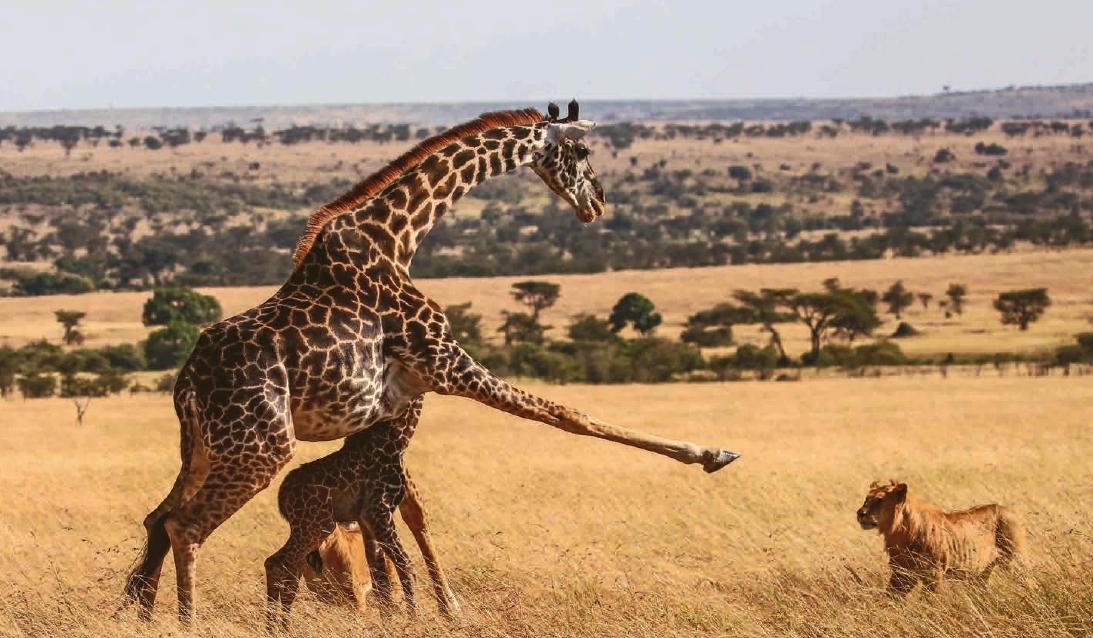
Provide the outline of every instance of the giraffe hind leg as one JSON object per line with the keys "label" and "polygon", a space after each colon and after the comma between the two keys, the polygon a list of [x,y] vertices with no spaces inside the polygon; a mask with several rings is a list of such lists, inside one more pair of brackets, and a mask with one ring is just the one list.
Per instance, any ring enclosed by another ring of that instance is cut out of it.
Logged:
{"label": "giraffe hind leg", "polygon": [[128,577],[124,588],[123,601],[118,613],[135,601],[138,605],[138,616],[143,620],[151,620],[163,562],[171,547],[171,542],[165,526],[166,519],[181,502],[196,491],[204,481],[208,466],[204,458],[204,452],[194,431],[194,421],[180,412],[181,431],[180,442],[182,467],[168,495],[144,520],[147,537],[144,547]]}
{"label": "giraffe hind leg", "polygon": [[211,533],[259,492],[266,488],[280,469],[292,458],[291,444],[283,448],[257,457],[249,457],[251,462],[221,463],[210,471],[204,483],[191,498],[168,515],[164,524],[170,539],[175,564],[178,594],[179,620],[188,625],[194,619],[194,582],[196,571],[196,557],[198,549]]}

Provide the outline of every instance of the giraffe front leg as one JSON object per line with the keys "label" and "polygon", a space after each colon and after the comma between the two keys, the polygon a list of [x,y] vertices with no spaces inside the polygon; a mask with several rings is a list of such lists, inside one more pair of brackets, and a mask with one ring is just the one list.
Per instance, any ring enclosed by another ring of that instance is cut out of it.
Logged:
{"label": "giraffe front leg", "polygon": [[726,449],[698,445],[690,442],[666,438],[602,422],[568,407],[535,396],[499,378],[475,360],[452,340],[448,339],[417,347],[411,346],[410,352],[425,352],[431,355],[428,359],[413,357],[403,362],[433,390],[441,394],[463,396],[514,415],[541,422],[574,434],[599,438],[660,454],[686,464],[701,464],[706,472],[715,472],[737,459],[740,455]]}

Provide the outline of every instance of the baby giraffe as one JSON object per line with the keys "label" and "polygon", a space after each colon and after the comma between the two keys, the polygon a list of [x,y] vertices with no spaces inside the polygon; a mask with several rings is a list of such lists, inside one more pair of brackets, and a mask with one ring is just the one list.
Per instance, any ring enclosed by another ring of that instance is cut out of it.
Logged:
{"label": "baby giraffe", "polygon": [[392,561],[401,584],[406,605],[412,612],[414,608],[413,573],[409,557],[399,541],[394,522],[394,510],[402,506],[401,513],[421,546],[436,592],[441,612],[448,615],[458,610],[458,605],[447,584],[432,547],[419,497],[402,465],[404,453],[419,419],[422,401],[419,397],[400,418],[376,424],[347,438],[341,449],[325,457],[298,467],[287,475],[278,494],[279,510],[290,525],[290,535],[284,546],[266,560],[267,602],[267,627],[272,630],[279,617],[282,625],[286,625],[291,606],[298,591],[300,578],[308,564],[316,571],[322,572],[321,554],[316,552],[335,530],[339,522],[357,522],[361,527],[372,586],[383,608],[391,608],[392,589],[386,566],[387,557]]}
{"label": "baby giraffe", "polygon": [[892,480],[887,484],[873,483],[857,513],[858,522],[864,530],[877,529],[883,537],[892,571],[888,588],[890,595],[905,595],[921,580],[932,590],[938,588],[946,577],[957,577],[985,583],[996,564],[1006,566],[1021,560],[1025,542],[1024,528],[1014,514],[1003,506],[996,504],[979,505],[963,511],[943,511],[931,505],[913,500],[908,496],[906,484]]}

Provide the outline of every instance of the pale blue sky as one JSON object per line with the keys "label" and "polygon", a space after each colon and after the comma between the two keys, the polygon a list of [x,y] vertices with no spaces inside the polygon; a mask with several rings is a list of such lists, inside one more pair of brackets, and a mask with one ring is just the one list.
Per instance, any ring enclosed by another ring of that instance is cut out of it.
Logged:
{"label": "pale blue sky", "polygon": [[0,110],[361,102],[527,100],[574,95],[585,99],[886,96],[938,92],[945,83],[956,89],[994,88],[1011,84],[1051,84],[1093,81],[1093,0],[923,0],[763,0],[707,2],[479,2],[233,2],[229,0],[61,2],[38,0],[6,3],[0,43]]}

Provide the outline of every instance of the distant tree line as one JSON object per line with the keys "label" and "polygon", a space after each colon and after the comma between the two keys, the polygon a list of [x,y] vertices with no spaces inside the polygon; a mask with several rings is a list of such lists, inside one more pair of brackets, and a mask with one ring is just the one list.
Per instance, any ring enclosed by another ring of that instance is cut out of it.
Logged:
{"label": "distant tree line", "polygon": [[[939,362],[906,357],[894,339],[917,335],[904,324],[888,339],[875,334],[881,323],[876,306],[883,303],[896,318],[918,299],[926,309],[934,295],[920,291],[917,295],[897,281],[884,292],[846,287],[834,278],[825,280],[820,291],[787,289],[735,290],[730,299],[690,315],[678,340],[662,338],[655,333],[663,320],[651,299],[634,291],[620,297],[605,318],[584,312],[569,319],[563,339],[549,339],[540,316],[562,296],[557,283],[536,280],[513,283],[511,297],[527,310],[504,312],[500,340],[489,338],[469,303],[448,306],[445,311],[455,338],[493,371],[503,375],[539,378],[553,382],[614,383],[757,379],[773,379],[778,371],[808,366],[853,371],[869,367],[957,363],[952,354]],[[59,344],[43,339],[17,349],[0,345],[0,396],[9,396],[17,387],[25,398],[106,396],[131,387],[125,375],[142,370],[172,370],[184,364],[199,336],[200,326],[218,320],[223,313],[216,299],[184,287],[157,288],[143,307],[142,321],[155,328],[144,342],[85,349],[79,323],[87,316],[81,311],[59,310],[54,313],[63,331]],[[1004,291],[993,302],[1003,322],[1027,330],[1052,303],[1045,288]],[[1077,345],[1064,345],[1040,358],[1041,364],[1064,367],[1093,362],[1093,333],[1077,334]],[[786,324],[801,323],[809,333],[809,349],[794,359],[786,349],[780,333]],[[967,286],[952,282],[937,306],[949,317],[963,313]],[[754,324],[767,336],[766,344],[735,344],[733,327]],[[993,353],[989,358],[995,364],[1026,359],[1012,353]],[[174,376],[167,372],[155,389],[170,390]],[[87,407],[77,404],[78,419]],[[735,352],[723,354],[726,348],[736,345]]]}
{"label": "distant tree line", "polygon": [[[203,142],[210,133],[218,134],[222,142],[264,145],[276,142],[287,145],[315,142],[334,143],[384,143],[420,140],[445,130],[444,126],[430,127],[416,126],[406,123],[382,123],[335,126],[298,125],[268,132],[260,122],[249,128],[232,123],[207,130],[184,127],[157,127],[139,134],[127,136],[123,127],[57,125],[49,127],[0,127],[0,146],[9,142],[21,151],[37,141],[58,143],[69,153],[83,141],[94,148],[103,143],[112,148],[132,147],[156,150]],[[720,122],[698,125],[671,123],[655,126],[629,122],[606,124],[595,130],[594,135],[605,140],[616,150],[626,150],[638,139],[672,140],[683,139],[722,141],[746,137],[782,138],[803,136],[812,133],[819,137],[835,137],[844,132],[873,135],[896,134],[917,136],[942,130],[950,133],[970,135],[990,130],[996,121],[985,117],[953,118],[942,120],[927,118],[900,120],[885,120],[863,115],[856,119],[837,119],[815,123],[807,120],[769,123],[739,121],[726,123]],[[999,128],[1007,137],[1063,135],[1079,138],[1093,130],[1093,122],[1030,119],[1000,122]]]}

